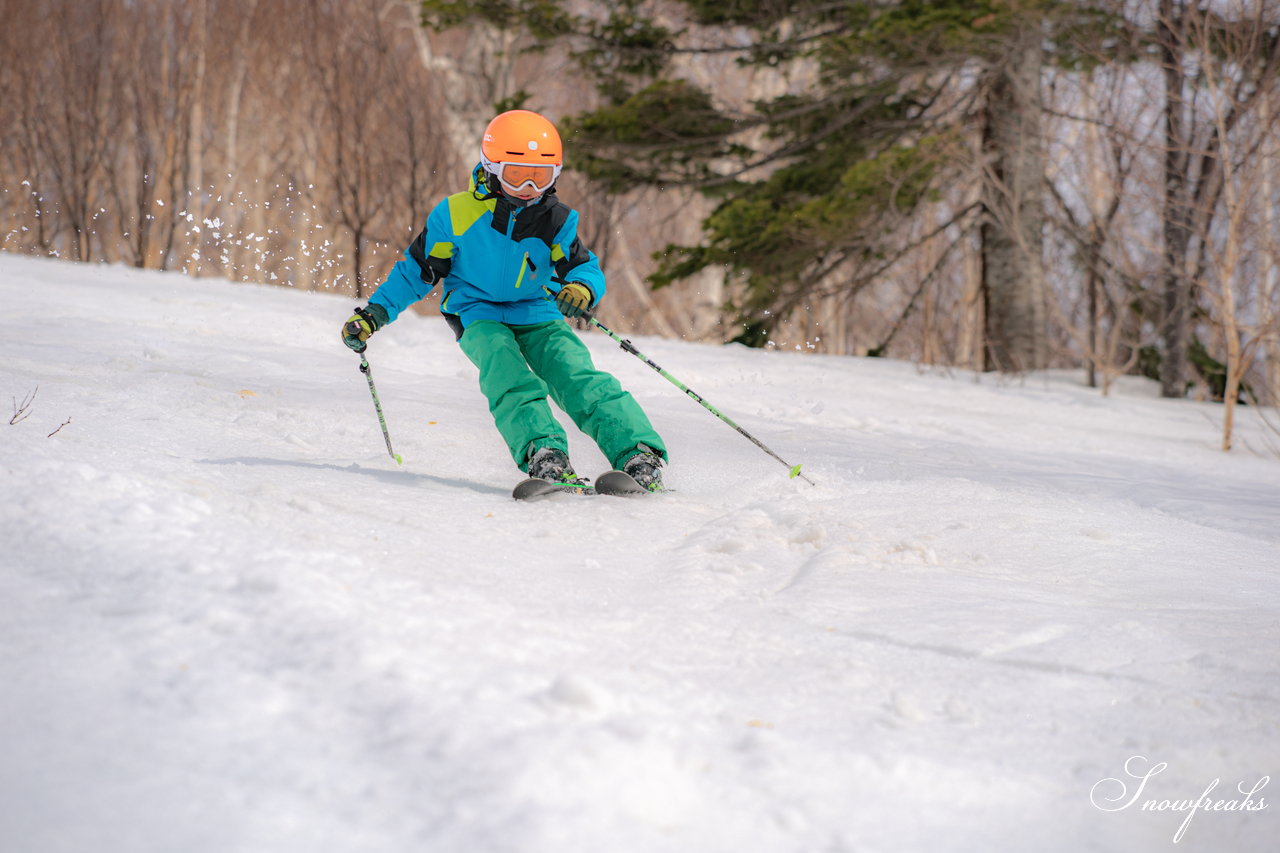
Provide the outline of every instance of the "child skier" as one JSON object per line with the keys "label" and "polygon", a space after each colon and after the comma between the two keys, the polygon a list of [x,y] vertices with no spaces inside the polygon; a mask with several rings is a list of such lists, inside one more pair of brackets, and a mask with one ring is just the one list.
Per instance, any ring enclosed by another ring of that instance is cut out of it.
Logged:
{"label": "child skier", "polygon": [[557,199],[555,185],[563,166],[561,137],[549,119],[528,110],[511,110],[492,119],[483,135],[480,163],[472,170],[469,190],[445,197],[429,214],[426,225],[369,300],[343,326],[344,344],[362,353],[370,336],[441,284],[441,310],[465,354],[478,367],[480,389],[488,399],[490,411],[518,467],[532,477],[547,480],[571,490],[587,487],[569,463],[566,435],[547,404],[547,394],[595,442],[614,468],[626,472],[650,492],[661,489],[666,448],[638,403],[612,375],[594,368],[588,350],[564,319],[580,317],[597,305],[605,292],[605,280],[597,258],[576,236],[578,213]]}

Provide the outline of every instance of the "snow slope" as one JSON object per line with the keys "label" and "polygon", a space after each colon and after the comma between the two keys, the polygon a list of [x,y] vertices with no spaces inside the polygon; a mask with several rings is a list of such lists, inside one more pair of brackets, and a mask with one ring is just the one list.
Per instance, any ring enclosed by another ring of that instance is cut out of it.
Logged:
{"label": "snow slope", "polygon": [[[38,391],[28,419],[0,431],[0,848],[8,853],[318,851],[890,851],[1275,850],[1280,823],[1263,778],[1280,772],[1280,467],[1254,409],[1241,412],[1244,451],[1218,453],[1218,408],[1159,399],[1142,383],[1109,400],[1058,374],[1019,382],[919,370],[906,364],[636,339],[641,349],[817,481],[808,487],[601,335],[585,334],[598,360],[638,396],[671,446],[670,495],[636,500],[596,497],[517,505],[508,492],[519,476],[491,425],[471,367],[440,320],[407,315],[375,337],[369,353],[402,469],[387,458],[366,386],[337,332],[352,303],[338,297],[0,255],[0,398]],[[606,467],[595,447],[573,432],[573,460],[586,473]],[[1218,810],[1170,811],[1217,780]]]}

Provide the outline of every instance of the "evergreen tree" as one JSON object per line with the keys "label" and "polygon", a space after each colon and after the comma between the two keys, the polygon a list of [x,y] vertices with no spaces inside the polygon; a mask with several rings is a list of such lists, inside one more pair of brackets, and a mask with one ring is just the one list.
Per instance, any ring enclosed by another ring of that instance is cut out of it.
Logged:
{"label": "evergreen tree", "polygon": [[[1044,278],[1041,259],[1043,158],[1039,135],[1039,84],[1045,38],[1085,21],[1076,7],[1032,0],[1020,2],[937,0],[888,3],[751,0],[682,0],[680,23],[658,15],[658,5],[626,0],[584,15],[579,4],[542,0],[491,0],[479,3],[425,1],[424,20],[435,28],[479,20],[522,26],[541,40],[565,43],[599,87],[601,105],[566,123],[578,166],[619,192],[641,183],[696,187],[719,200],[706,222],[701,246],[668,246],[651,281],[658,287],[719,264],[742,284],[735,305],[744,343],[764,342],[773,324],[820,296],[863,290],[911,248],[901,227],[952,182],[982,174],[980,202],[952,209],[950,219],[928,233],[977,234],[982,248],[988,368],[1023,370],[1045,365]],[[744,72],[790,74],[807,82],[772,97],[749,100],[739,91],[719,91],[695,74],[698,64],[732,56]]]}

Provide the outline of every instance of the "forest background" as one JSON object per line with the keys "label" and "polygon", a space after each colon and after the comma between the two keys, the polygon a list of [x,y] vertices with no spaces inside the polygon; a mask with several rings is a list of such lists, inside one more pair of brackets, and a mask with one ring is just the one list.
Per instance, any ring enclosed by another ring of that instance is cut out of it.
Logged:
{"label": "forest background", "polygon": [[929,364],[1016,373],[1048,367],[1077,368],[1105,394],[1117,375],[1139,372],[1160,380],[1163,394],[1224,400],[1223,446],[1230,447],[1233,404],[1280,404],[1280,2],[1047,2],[638,2],[328,0],[0,0],[0,249],[367,296],[397,259],[440,197],[463,188],[485,124],[498,110],[520,106],[542,111],[562,125],[568,158],[559,194],[582,212],[582,237],[601,258],[611,285],[600,316],[619,330],[834,354],[883,355]]}

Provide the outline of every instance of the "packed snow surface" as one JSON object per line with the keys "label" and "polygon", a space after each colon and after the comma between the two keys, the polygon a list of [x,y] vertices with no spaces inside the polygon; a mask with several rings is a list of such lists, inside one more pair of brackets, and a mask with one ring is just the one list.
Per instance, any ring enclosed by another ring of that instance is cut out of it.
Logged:
{"label": "packed snow surface", "polygon": [[[894,363],[637,338],[637,346],[816,482],[805,484],[601,334],[583,333],[597,360],[636,394],[670,445],[669,494],[645,498],[571,497],[517,504],[509,494],[519,475],[491,423],[472,368],[439,318],[407,314],[374,337],[368,352],[401,468],[388,457],[358,360],[338,341],[349,298],[0,254],[0,398],[18,408],[38,385],[23,420],[0,426],[0,847],[7,853],[402,852],[559,853],[614,851],[1271,851],[1280,837],[1280,729],[1280,444],[1252,408],[1242,410],[1237,451],[1218,451],[1220,406],[1159,399],[1147,383],[1126,382],[1108,399],[1064,373],[1010,379]],[[608,467],[592,443],[571,429],[573,462],[586,475]]]}

